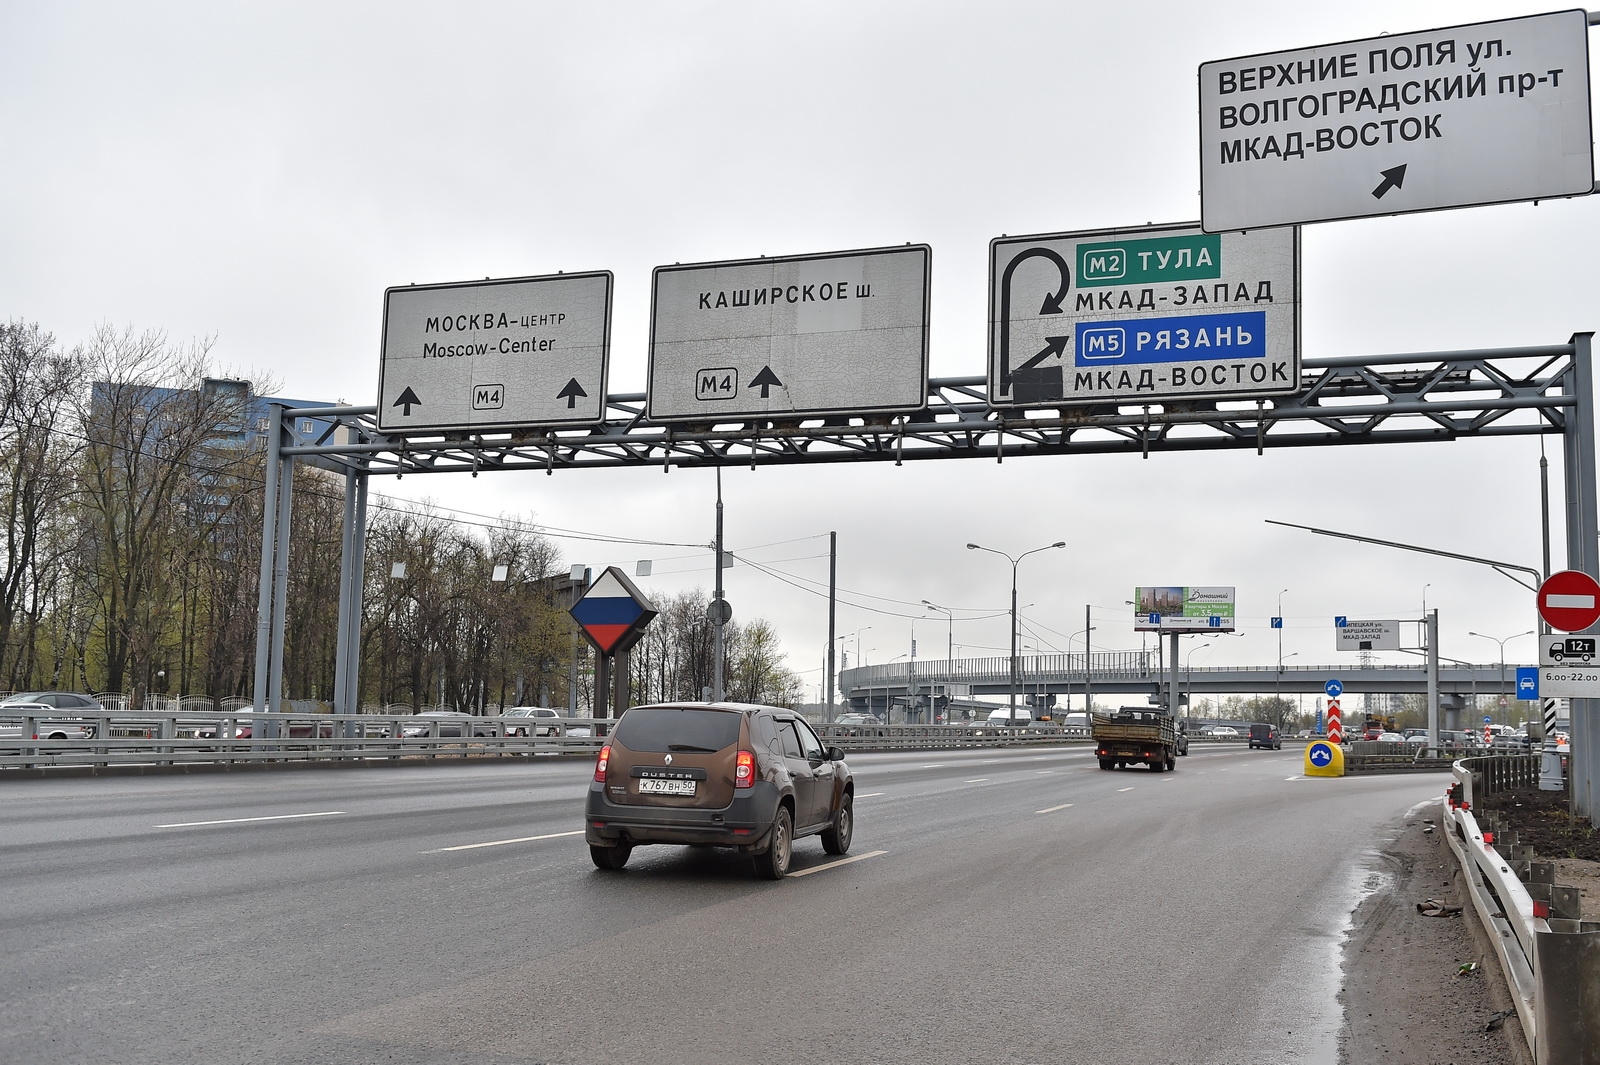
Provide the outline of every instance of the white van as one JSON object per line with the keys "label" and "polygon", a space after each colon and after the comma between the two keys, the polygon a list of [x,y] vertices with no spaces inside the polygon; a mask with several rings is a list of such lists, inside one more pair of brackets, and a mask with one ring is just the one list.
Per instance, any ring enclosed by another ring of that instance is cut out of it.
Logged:
{"label": "white van", "polygon": [[992,711],[987,719],[987,725],[994,727],[1027,727],[1032,725],[1031,711],[1027,707],[1017,706],[1014,715],[1009,707],[1001,707]]}

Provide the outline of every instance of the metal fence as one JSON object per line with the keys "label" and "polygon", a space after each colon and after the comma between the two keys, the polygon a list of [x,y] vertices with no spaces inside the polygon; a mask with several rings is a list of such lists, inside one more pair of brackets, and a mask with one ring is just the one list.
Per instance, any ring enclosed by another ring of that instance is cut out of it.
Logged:
{"label": "metal fence", "polygon": [[1456,781],[1444,803],[1443,833],[1463,868],[1473,908],[1487,932],[1509,984],[1527,1042],[1538,1065],[1593,1062],[1600,1047],[1600,1013],[1592,1005],[1600,996],[1600,922],[1582,922],[1577,891],[1555,885],[1551,863],[1538,861],[1509,834],[1480,819],[1474,804],[1491,793],[1539,785],[1541,755],[1507,754],[1458,759],[1451,770]]}

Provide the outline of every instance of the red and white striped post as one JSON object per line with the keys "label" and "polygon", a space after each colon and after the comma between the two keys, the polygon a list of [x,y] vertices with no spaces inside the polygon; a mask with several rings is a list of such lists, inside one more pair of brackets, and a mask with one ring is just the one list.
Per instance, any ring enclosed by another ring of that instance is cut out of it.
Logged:
{"label": "red and white striped post", "polygon": [[1340,704],[1338,697],[1329,697],[1327,705],[1327,733],[1329,742],[1340,745],[1343,741],[1342,734]]}

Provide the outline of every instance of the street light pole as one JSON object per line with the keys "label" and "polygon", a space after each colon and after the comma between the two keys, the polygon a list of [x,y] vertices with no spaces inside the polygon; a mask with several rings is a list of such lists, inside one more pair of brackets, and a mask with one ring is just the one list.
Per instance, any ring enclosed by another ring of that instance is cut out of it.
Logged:
{"label": "street light pole", "polygon": [[[953,676],[953,611],[923,599],[922,604],[932,610],[942,612],[947,615],[947,655],[945,672],[948,679]],[[947,678],[945,694],[947,701],[945,719],[946,723],[950,723],[950,716],[948,712],[950,703],[950,686]],[[932,692],[930,683],[930,710],[932,706]]]}
{"label": "street light pole", "polygon": [[1536,630],[1530,630],[1503,639],[1475,632],[1468,632],[1469,636],[1488,639],[1496,643],[1499,651],[1499,676],[1501,691],[1501,710],[1502,724],[1510,724],[1506,717],[1508,710],[1508,704],[1505,680],[1505,657],[1504,646],[1509,641],[1523,636],[1535,634]]}
{"label": "street light pole", "polygon": [[1059,541],[1052,544],[1024,552],[1014,558],[1005,552],[971,543],[966,544],[967,549],[997,554],[1011,562],[1012,568],[1010,619],[1011,633],[1010,650],[1009,712],[1008,725],[1014,727],[1016,723],[1016,708],[1018,689],[1017,575],[1019,562],[1029,555],[1043,551],[1066,547],[1066,541]]}

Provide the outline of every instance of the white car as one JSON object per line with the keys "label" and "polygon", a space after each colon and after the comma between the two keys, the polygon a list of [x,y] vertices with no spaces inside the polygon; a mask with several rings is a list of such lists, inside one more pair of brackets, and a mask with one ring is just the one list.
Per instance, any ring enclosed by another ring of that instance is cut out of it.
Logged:
{"label": "white car", "polygon": [[1394,732],[1384,732],[1379,734],[1376,740],[1378,742],[1382,742],[1401,743],[1405,742],[1405,738],[1402,734]]}
{"label": "white car", "polygon": [[[557,734],[559,726],[555,723],[562,715],[554,709],[545,707],[517,707],[504,712],[503,718],[531,718],[536,720],[532,725],[532,734],[536,737],[552,736]],[[529,734],[528,724],[508,724],[506,731],[507,736],[525,736]]]}
{"label": "white car", "polygon": [[1218,726],[1212,728],[1206,735],[1214,739],[1220,739],[1239,738],[1240,734],[1237,730],[1229,726]]}

